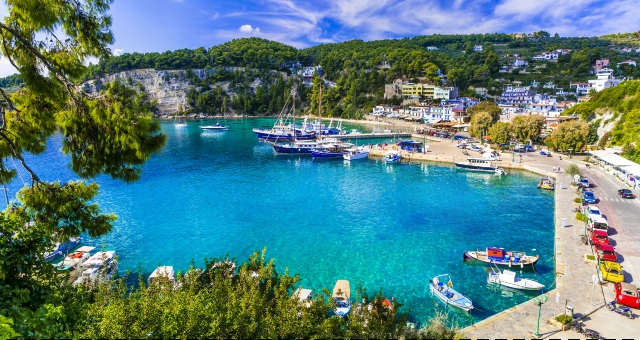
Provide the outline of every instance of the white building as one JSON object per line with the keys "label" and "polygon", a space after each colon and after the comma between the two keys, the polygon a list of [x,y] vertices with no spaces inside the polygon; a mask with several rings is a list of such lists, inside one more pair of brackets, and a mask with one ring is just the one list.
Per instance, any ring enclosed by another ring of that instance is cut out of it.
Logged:
{"label": "white building", "polygon": [[582,95],[586,94],[589,90],[590,88],[590,84],[588,83],[578,82],[574,82],[570,84],[570,88],[575,89],[575,93],[578,95]]}
{"label": "white building", "polygon": [[430,51],[434,51],[438,50],[438,48],[434,46],[430,46],[426,47],[426,50]]}
{"label": "white building", "polygon": [[514,67],[524,67],[526,64],[526,62],[524,58],[516,58],[514,61]]}
{"label": "white building", "polygon": [[620,84],[621,80],[613,78],[610,74],[601,74],[597,76],[597,79],[593,80],[588,80],[590,87],[594,89],[598,92],[611,87],[616,86]]}
{"label": "white building", "polygon": [[634,60],[625,60],[623,61],[619,63],[618,62],[618,67],[620,67],[620,65],[630,65],[634,67],[636,67],[636,61]]}
{"label": "white building", "polygon": [[475,45],[474,48],[474,52],[482,52],[483,50],[483,45]]}

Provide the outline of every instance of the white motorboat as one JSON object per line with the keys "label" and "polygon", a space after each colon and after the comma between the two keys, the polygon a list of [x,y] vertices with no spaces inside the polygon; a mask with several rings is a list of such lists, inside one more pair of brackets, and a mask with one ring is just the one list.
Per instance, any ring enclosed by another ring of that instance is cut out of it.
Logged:
{"label": "white motorboat", "polygon": [[496,168],[495,171],[496,174],[499,175],[507,175],[506,171],[502,168]]}
{"label": "white motorboat", "polygon": [[167,280],[172,283],[175,283],[175,275],[174,270],[172,266],[158,266],[152,273],[149,277],[148,280],[149,284],[152,284],[159,281],[160,280]]}
{"label": "white motorboat", "polygon": [[207,131],[226,131],[229,129],[225,126],[220,124],[221,123],[217,123],[213,125],[201,126],[200,127],[201,129]]}
{"label": "white motorboat", "polygon": [[293,298],[298,300],[301,304],[308,308],[309,307],[311,306],[312,302],[312,290],[299,287],[295,292],[294,291]]}
{"label": "white motorboat", "polygon": [[343,158],[348,161],[360,159],[368,158],[370,152],[368,149],[362,148],[348,148],[350,149],[346,149],[344,155],[343,153]]}
{"label": "white motorboat", "polygon": [[479,171],[495,172],[497,168],[491,161],[480,158],[467,158],[467,162],[456,162],[454,163],[456,167],[464,170]]}
{"label": "white motorboat", "polygon": [[336,304],[336,308],[334,310],[335,314],[341,317],[343,317],[347,315],[351,309],[350,294],[350,288],[349,281],[345,280],[337,280],[333,290],[332,298]]}
{"label": "white motorboat", "polygon": [[58,270],[73,270],[77,269],[85,262],[91,257],[91,251],[95,250],[95,247],[87,246],[83,246],[66,255],[63,260],[55,264],[54,267]]}
{"label": "white motorboat", "polygon": [[450,305],[461,309],[468,312],[475,307],[470,299],[454,289],[450,276],[447,274],[443,274],[435,277],[430,281],[429,285],[431,293],[441,300],[446,305]]}
{"label": "white motorboat", "polygon": [[506,269],[501,272],[498,270],[492,268],[492,270],[488,276],[488,282],[498,284],[507,287],[522,290],[540,290],[544,288],[544,285],[534,280],[522,278],[518,278],[515,272]]}
{"label": "white motorboat", "polygon": [[95,254],[88,259],[80,266],[81,274],[73,284],[74,285],[93,285],[98,282],[108,280],[117,269],[117,264],[115,260],[116,252],[114,251],[102,251]]}

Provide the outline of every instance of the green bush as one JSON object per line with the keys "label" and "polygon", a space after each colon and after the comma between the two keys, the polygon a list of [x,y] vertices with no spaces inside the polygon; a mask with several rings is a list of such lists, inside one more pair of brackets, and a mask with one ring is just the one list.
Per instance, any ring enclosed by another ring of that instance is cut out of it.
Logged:
{"label": "green bush", "polygon": [[595,256],[593,255],[588,255],[585,257],[589,260],[595,260]]}
{"label": "green bush", "polygon": [[565,173],[571,176],[575,176],[577,174],[582,177],[583,175],[577,165],[573,164],[571,164],[565,169]]}
{"label": "green bush", "polygon": [[573,321],[573,318],[570,316],[566,314],[562,314],[557,316],[554,319],[564,325],[569,323]]}
{"label": "green bush", "polygon": [[587,216],[584,214],[580,212],[577,212],[575,218],[579,221],[586,222],[587,220]]}
{"label": "green bush", "polygon": [[574,203],[582,203],[582,198],[578,197],[574,198]]}

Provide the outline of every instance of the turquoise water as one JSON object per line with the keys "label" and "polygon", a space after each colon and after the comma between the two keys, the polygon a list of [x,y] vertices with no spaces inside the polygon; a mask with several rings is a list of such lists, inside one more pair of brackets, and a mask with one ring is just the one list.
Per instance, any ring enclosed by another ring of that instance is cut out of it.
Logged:
{"label": "turquoise water", "polygon": [[[439,310],[447,311],[428,294],[427,283],[434,275],[449,273],[457,289],[471,298],[478,309],[471,314],[475,322],[535,296],[486,286],[486,266],[461,262],[463,250],[496,246],[540,254],[542,258],[535,273],[525,270],[524,276],[536,279],[549,286],[553,283],[553,195],[536,189],[537,176],[518,171],[502,178],[494,175],[456,171],[452,166],[431,163],[387,165],[374,159],[349,162],[328,160],[318,161],[306,156],[277,156],[268,145],[258,142],[251,130],[254,126],[269,126],[272,121],[265,118],[221,121],[230,127],[228,132],[203,132],[198,127],[212,122],[190,122],[187,128],[177,129],[169,122],[161,124],[168,137],[167,146],[147,163],[140,181],[129,185],[102,176],[96,180],[102,187],[98,199],[103,211],[116,213],[119,218],[110,234],[86,243],[118,250],[121,273],[127,270],[149,273],[159,265],[172,265],[179,270],[187,269],[193,258],[199,266],[205,257],[222,257],[228,254],[243,262],[253,252],[267,248],[267,257],[276,259],[277,270],[301,274],[302,286],[316,289],[331,288],[337,279],[349,279],[353,290],[361,282],[371,293],[382,287],[385,294],[394,297],[409,307],[413,321],[422,322]],[[74,177],[66,165],[67,159],[60,152],[60,136],[51,139],[49,151],[42,157],[30,160],[42,178],[67,180]],[[458,323],[465,326],[473,320],[460,316]],[[351,126],[367,131],[368,126]],[[17,184],[9,188],[14,196]]]}

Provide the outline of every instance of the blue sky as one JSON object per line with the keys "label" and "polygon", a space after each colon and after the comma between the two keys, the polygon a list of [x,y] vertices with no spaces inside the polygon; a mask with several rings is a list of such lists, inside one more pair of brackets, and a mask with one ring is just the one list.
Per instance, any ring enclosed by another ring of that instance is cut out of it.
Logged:
{"label": "blue sky", "polygon": [[[640,31],[640,4],[635,0],[407,0],[115,0],[110,9],[113,20],[112,28],[116,40],[112,47],[114,54],[173,50],[183,48],[209,47],[240,37],[259,37],[280,42],[300,48],[354,39],[371,40],[408,37],[417,35],[461,33],[513,33],[543,30],[563,36],[596,36],[609,33]],[[0,76],[6,75],[6,61],[0,60]],[[6,11],[0,3],[0,14]]]}
{"label": "blue sky", "polygon": [[255,36],[277,41],[301,48],[321,44],[355,39],[372,40],[439,33],[511,33],[543,30],[563,36],[593,36],[611,33],[636,31],[640,29],[640,5],[637,0],[385,0],[182,0],[115,0],[112,6],[113,28],[116,38],[114,48],[126,52],[166,51],[181,48],[209,47],[235,38]]}

